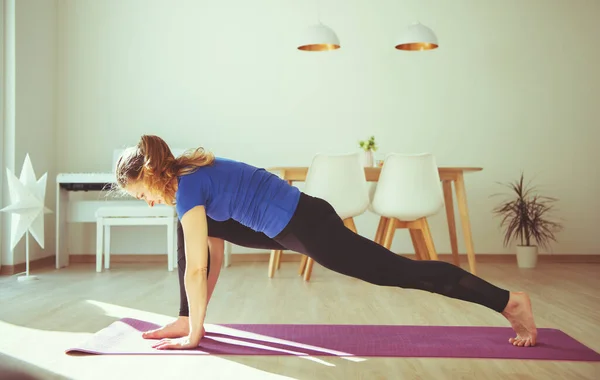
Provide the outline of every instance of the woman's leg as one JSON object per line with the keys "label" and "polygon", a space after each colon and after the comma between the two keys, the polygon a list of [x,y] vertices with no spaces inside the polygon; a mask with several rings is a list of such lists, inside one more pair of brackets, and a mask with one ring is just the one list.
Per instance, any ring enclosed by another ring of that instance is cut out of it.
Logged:
{"label": "woman's leg", "polygon": [[[422,290],[478,304],[504,314],[509,306],[510,292],[500,288],[452,264],[440,261],[416,261],[397,255],[380,245],[353,232],[344,226],[343,222],[329,203],[321,199],[309,196],[303,193],[296,211],[288,226],[274,239],[286,248],[309,256],[328,269],[378,285]],[[532,317],[527,329],[535,330]],[[518,333],[525,335],[528,331],[521,329]]]}
{"label": "woman's leg", "polygon": [[[223,252],[222,243],[217,247],[212,247],[210,241],[215,238],[225,240],[241,246],[260,249],[278,250],[285,249],[281,245],[262,233],[257,232],[233,220],[229,220],[222,222],[218,222],[208,218],[209,251],[208,262],[209,299],[217,279],[220,269]],[[181,223],[178,220],[177,229],[177,252],[180,299],[180,303],[179,318],[171,323],[156,329],[143,333],[143,337],[149,339],[175,338],[187,335],[189,330],[189,307],[184,282],[184,278],[186,265],[184,235]]]}
{"label": "woman's leg", "polygon": [[[209,238],[216,238],[224,240],[240,246],[257,249],[281,250],[285,249],[284,247],[266,235],[255,231],[231,219],[220,223],[207,217]],[[189,312],[187,296],[184,284],[184,277],[186,265],[184,237],[183,228],[178,220],[177,229],[177,252],[180,298],[180,305],[179,316],[189,316]],[[209,248],[209,277],[211,269],[210,266],[211,251]],[[212,268],[213,271],[218,268]]]}
{"label": "woman's leg", "polygon": [[[179,287],[180,295],[180,305],[179,316],[189,317],[189,307],[186,290],[185,289],[185,284],[184,280],[186,267],[185,246],[183,231],[180,221],[178,221],[177,228],[177,251]],[[209,244],[208,250],[207,265],[208,269],[207,273],[207,277],[210,277],[211,271],[211,250]]]}
{"label": "woman's leg", "polygon": [[208,233],[209,237],[218,238],[239,246],[256,249],[279,250],[285,249],[283,246],[263,233],[251,229],[232,219],[221,222],[217,222],[207,217],[208,227]]}

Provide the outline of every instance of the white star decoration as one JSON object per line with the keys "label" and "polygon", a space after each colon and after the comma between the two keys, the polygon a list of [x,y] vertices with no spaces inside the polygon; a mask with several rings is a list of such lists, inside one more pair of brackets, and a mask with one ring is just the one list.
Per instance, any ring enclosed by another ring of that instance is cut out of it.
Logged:
{"label": "white star decoration", "polygon": [[[47,172],[37,181],[35,174],[29,155],[27,155],[24,162],[19,180],[7,167],[7,172],[10,200],[11,204],[0,211],[8,212],[12,213],[11,218],[11,250],[15,247],[23,235],[30,232],[41,247],[44,248],[44,215],[52,212],[44,205],[47,177]],[[29,256],[27,251],[27,265],[29,260]]]}

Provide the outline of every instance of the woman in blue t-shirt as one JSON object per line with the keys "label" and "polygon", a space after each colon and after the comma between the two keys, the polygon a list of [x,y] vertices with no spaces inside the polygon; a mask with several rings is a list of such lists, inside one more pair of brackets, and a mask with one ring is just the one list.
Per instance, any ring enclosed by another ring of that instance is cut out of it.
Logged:
{"label": "woman in blue t-shirt", "polygon": [[325,200],[307,195],[272,173],[244,163],[217,157],[199,148],[175,158],[165,141],[156,136],[144,135],[137,146],[127,149],[117,161],[116,174],[118,186],[136,198],[145,200],[149,205],[164,204],[175,206],[183,230],[186,267],[183,281],[189,304],[189,327],[187,336],[163,339],[154,346],[159,349],[183,349],[197,347],[204,334],[203,326],[209,295],[208,281],[209,271],[209,220],[219,223],[234,221],[252,231],[261,242],[267,239],[286,249],[307,255],[326,268],[377,285],[422,290],[478,304],[500,313],[508,319],[517,335],[508,341],[516,346],[535,346],[537,333],[529,298],[525,293],[506,291],[452,264],[439,261],[416,261],[395,254],[384,247],[348,229],[330,204]]}

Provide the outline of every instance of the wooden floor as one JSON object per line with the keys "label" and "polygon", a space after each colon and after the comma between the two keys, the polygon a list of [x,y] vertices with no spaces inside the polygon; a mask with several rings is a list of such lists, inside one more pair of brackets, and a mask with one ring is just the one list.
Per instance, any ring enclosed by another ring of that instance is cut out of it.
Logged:
{"label": "wooden floor", "polygon": [[[22,366],[22,370],[44,379],[271,379],[600,379],[600,363],[506,360],[370,358],[358,362],[336,357],[301,358],[296,357],[106,356],[67,356],[63,350],[122,317],[146,318],[158,322],[171,320],[178,312],[177,273],[166,271],[166,266],[117,264],[108,272],[96,274],[92,264],[78,264],[62,270],[37,271],[41,280],[31,283],[18,283],[15,277],[0,277],[0,362],[4,371]],[[378,287],[330,272],[315,264],[311,283],[304,283],[297,275],[297,263],[284,262],[274,278],[268,279],[266,263],[237,263],[223,271],[208,310],[206,323],[320,323],[474,325],[509,326],[503,317],[480,306],[417,291]],[[530,292],[538,326],[561,329],[600,353],[600,265],[580,264],[541,264],[536,270],[518,270],[515,264],[479,264],[479,275],[502,287]]]}

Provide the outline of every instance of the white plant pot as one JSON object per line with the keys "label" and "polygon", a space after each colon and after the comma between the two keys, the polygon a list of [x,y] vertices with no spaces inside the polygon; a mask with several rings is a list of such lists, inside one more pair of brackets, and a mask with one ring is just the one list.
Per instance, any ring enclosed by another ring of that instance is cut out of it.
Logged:
{"label": "white plant pot", "polygon": [[369,150],[364,152],[364,157],[363,162],[365,167],[373,167],[375,166],[374,153],[373,151]]}
{"label": "white plant pot", "polygon": [[521,268],[535,268],[537,263],[538,253],[538,246],[517,246],[516,251],[518,267]]}

